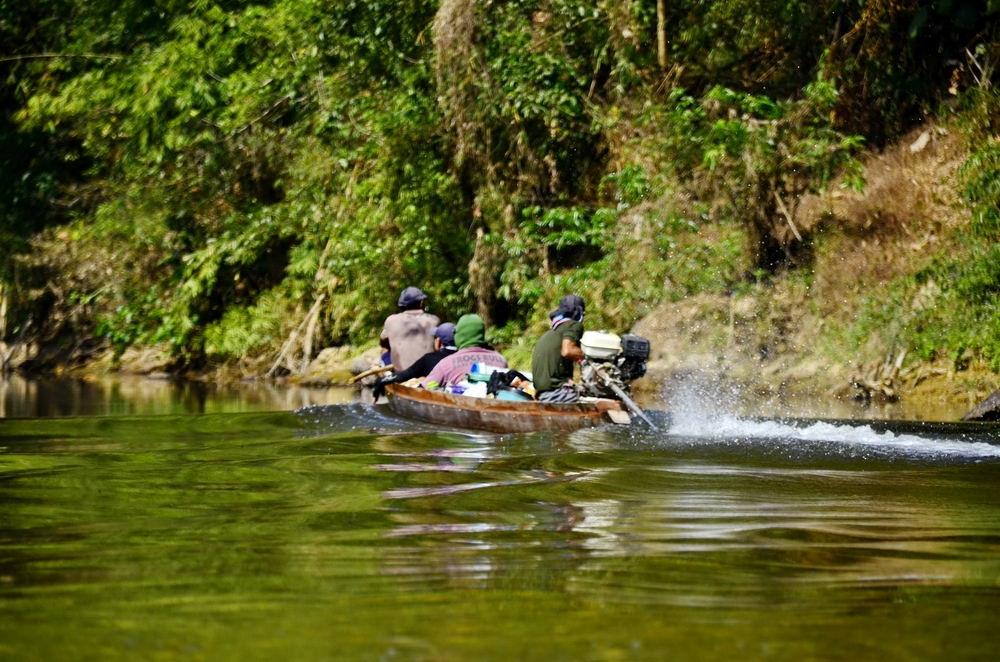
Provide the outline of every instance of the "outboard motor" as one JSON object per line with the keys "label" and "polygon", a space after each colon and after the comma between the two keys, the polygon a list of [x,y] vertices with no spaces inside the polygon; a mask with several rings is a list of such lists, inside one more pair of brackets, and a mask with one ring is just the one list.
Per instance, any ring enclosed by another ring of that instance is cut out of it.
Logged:
{"label": "outboard motor", "polygon": [[622,378],[626,383],[636,380],[646,375],[647,362],[650,356],[651,350],[650,342],[645,338],[632,334],[627,334],[621,337],[622,353],[619,365],[622,374]]}
{"label": "outboard motor", "polygon": [[611,333],[588,331],[583,334],[581,346],[585,356],[581,372],[583,386],[587,394],[599,397],[613,397],[618,395],[617,389],[627,393],[631,382],[645,375],[650,352],[650,343],[646,338],[631,334],[621,336]]}

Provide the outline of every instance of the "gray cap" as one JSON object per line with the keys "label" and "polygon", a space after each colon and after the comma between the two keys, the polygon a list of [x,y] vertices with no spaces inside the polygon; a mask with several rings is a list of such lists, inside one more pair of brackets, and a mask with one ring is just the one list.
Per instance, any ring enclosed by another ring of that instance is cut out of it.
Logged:
{"label": "gray cap", "polygon": [[409,308],[427,299],[427,295],[423,291],[416,287],[410,286],[403,290],[397,302],[398,307],[403,308]]}
{"label": "gray cap", "polygon": [[445,347],[452,346],[454,345],[455,324],[447,322],[437,326],[434,332],[434,337],[440,340]]}

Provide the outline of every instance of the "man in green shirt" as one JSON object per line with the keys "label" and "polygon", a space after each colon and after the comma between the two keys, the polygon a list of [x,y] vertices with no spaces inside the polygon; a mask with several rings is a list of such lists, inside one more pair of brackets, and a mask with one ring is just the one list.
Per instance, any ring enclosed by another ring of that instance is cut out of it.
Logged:
{"label": "man in green shirt", "polygon": [[534,348],[532,358],[532,375],[537,399],[542,402],[559,403],[577,402],[580,396],[572,384],[574,362],[583,361],[584,355],[580,343],[584,331],[583,324],[585,304],[581,297],[574,295],[566,295],[560,300],[559,307],[550,314],[551,328],[539,339]]}

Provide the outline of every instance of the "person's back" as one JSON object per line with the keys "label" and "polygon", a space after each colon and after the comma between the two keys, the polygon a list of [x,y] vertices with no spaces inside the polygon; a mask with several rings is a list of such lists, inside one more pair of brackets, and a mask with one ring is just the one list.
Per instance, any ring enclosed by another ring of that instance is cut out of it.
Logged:
{"label": "person's back", "polygon": [[383,381],[383,383],[402,383],[412,379],[425,377],[443,360],[456,352],[454,336],[455,330],[455,325],[450,323],[443,323],[436,328],[433,335],[433,341],[434,351],[424,354],[407,369],[395,372],[392,378]]}
{"label": "person's back", "polygon": [[568,295],[561,300],[559,308],[551,314],[551,328],[537,341],[532,354],[532,379],[537,398],[542,401],[557,402],[572,402],[578,400],[578,395],[571,385],[575,361],[584,358],[580,344],[584,330],[583,325],[584,303],[582,299],[574,295]]}
{"label": "person's back", "polygon": [[582,323],[570,320],[545,332],[535,345],[532,355],[532,380],[536,391],[540,393],[560,388],[573,378],[573,361],[562,356],[563,340],[567,338],[578,344],[583,334],[583,327]]}
{"label": "person's back", "polygon": [[458,383],[464,380],[474,364],[480,364],[505,369],[509,366],[503,356],[494,350],[476,347],[459,350],[438,363],[425,380],[425,384],[430,385],[434,384],[441,386]]}
{"label": "person's back", "polygon": [[422,383],[428,386],[433,385],[444,386],[461,382],[476,363],[498,368],[507,368],[508,364],[501,354],[485,346],[485,326],[479,315],[466,315],[459,319],[455,332],[455,340],[458,351],[440,361]]}
{"label": "person's back", "polygon": [[422,307],[427,297],[419,289],[411,287],[406,289],[400,297],[398,304],[403,311],[389,316],[385,321],[383,330],[380,337],[382,341],[388,341],[391,361],[396,371],[405,370],[425,354],[434,351],[433,338],[434,331],[440,322],[437,317],[424,311]]}

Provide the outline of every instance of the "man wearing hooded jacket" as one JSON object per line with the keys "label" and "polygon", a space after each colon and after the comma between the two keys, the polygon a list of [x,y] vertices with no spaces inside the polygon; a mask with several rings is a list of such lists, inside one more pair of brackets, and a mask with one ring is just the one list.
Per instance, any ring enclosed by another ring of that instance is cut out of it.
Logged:
{"label": "man wearing hooded jacket", "polygon": [[425,379],[422,385],[429,386],[433,385],[444,386],[458,383],[465,379],[473,364],[478,363],[496,368],[507,369],[508,365],[503,356],[489,347],[486,341],[484,320],[477,314],[467,314],[460,317],[455,327],[454,339],[457,351],[439,362]]}
{"label": "man wearing hooded jacket", "polygon": [[580,344],[584,330],[583,323],[585,308],[585,301],[577,295],[566,295],[560,300],[558,308],[549,315],[551,328],[536,343],[532,356],[532,375],[537,399],[542,402],[559,403],[575,402],[579,400],[579,395],[572,384],[574,362],[582,361],[584,357],[583,351]]}

